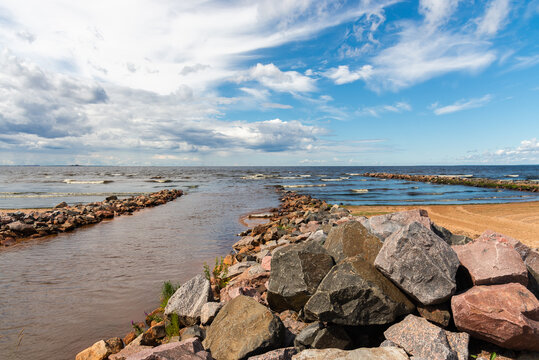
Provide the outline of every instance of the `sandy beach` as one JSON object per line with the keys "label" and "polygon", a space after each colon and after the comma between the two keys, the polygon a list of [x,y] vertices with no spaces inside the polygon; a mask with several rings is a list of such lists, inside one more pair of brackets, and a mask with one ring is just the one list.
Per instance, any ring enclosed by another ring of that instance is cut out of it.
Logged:
{"label": "sandy beach", "polygon": [[356,215],[370,216],[419,208],[427,210],[431,219],[437,224],[447,228],[454,233],[475,238],[488,229],[513,237],[532,247],[539,247],[539,202],[523,202],[520,203],[465,205],[435,205],[413,206],[346,206]]}

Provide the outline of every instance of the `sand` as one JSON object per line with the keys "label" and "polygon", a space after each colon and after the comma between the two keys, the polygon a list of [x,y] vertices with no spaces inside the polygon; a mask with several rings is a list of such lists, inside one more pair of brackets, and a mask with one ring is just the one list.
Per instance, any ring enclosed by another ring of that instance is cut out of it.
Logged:
{"label": "sand", "polygon": [[455,233],[475,238],[488,229],[513,237],[531,247],[539,247],[539,202],[523,202],[521,203],[466,205],[433,205],[411,206],[347,206],[354,215],[370,216],[419,208],[427,210],[431,219],[437,224],[442,226]]}

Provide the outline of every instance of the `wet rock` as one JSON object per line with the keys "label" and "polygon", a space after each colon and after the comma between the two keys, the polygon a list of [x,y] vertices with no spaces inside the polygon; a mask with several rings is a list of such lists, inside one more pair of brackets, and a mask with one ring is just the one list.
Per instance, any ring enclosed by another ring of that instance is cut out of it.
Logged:
{"label": "wet rock", "polygon": [[166,335],[165,329],[165,325],[164,321],[163,321],[153,326],[152,326],[142,334],[141,345],[155,346],[155,345],[159,344],[159,340],[165,337]]}
{"label": "wet rock", "polygon": [[456,235],[452,233],[447,229],[441,226],[432,223],[431,228],[437,235],[450,245],[464,245],[473,241],[472,239],[466,236],[462,235]]}
{"label": "wet rock", "polygon": [[460,264],[457,256],[450,246],[428,228],[417,222],[413,222],[387,238],[375,261],[375,266],[387,277],[408,294],[425,306],[444,302],[449,299],[456,289],[456,273]]}
{"label": "wet rock", "polygon": [[327,360],[407,360],[409,359],[405,351],[399,348],[391,347],[381,347],[379,348],[361,348],[348,351],[336,349],[307,349],[292,357],[293,360],[318,360],[322,359]]}
{"label": "wet rock", "polygon": [[271,264],[271,272],[268,289],[268,302],[271,308],[276,311],[282,311],[288,309],[299,311],[315,291],[318,285],[333,265],[333,260],[326,250],[316,243],[306,243],[302,244],[288,246],[275,252],[272,257]]}
{"label": "wet rock", "polygon": [[82,351],[76,355],[76,360],[103,360],[107,358],[107,356],[111,354],[104,340],[100,340],[92,345],[92,346]]}
{"label": "wet rock", "polygon": [[293,355],[297,353],[296,349],[292,347],[286,347],[288,348],[283,348],[271,351],[261,355],[253,356],[249,357],[248,360],[291,360]]}
{"label": "wet rock", "polygon": [[473,285],[480,285],[501,284],[513,282],[517,282],[526,286],[528,282],[527,273],[527,269],[518,252],[512,246],[496,241],[477,241],[465,245],[453,246],[453,249],[456,253],[461,263],[468,271],[472,279]]}
{"label": "wet rock", "polygon": [[204,325],[211,324],[211,323],[221,308],[222,308],[223,304],[218,302],[207,302],[209,303],[204,304],[201,309],[201,324]]}
{"label": "wet rock", "polygon": [[444,328],[448,326],[451,318],[450,308],[449,304],[445,303],[444,304],[432,305],[418,305],[417,309],[420,315],[424,318]]}
{"label": "wet rock", "polygon": [[125,360],[176,360],[180,359],[185,360],[212,360],[211,355],[205,351],[200,341],[196,338],[192,338],[184,341],[168,343],[150,349],[146,349],[129,356]]}
{"label": "wet rock", "polygon": [[432,324],[425,319],[412,315],[408,315],[404,320],[388,328],[384,333],[385,338],[395,343],[409,354],[426,359],[437,359],[458,360],[457,353],[451,347],[448,341],[446,333],[444,330]]}
{"label": "wet rock", "polygon": [[123,340],[118,337],[114,337],[107,340],[106,341],[106,345],[109,350],[111,354],[115,354],[122,350],[124,346],[122,341]]}
{"label": "wet rock", "polygon": [[347,258],[360,255],[369,263],[373,264],[375,259],[383,244],[377,237],[369,233],[367,229],[357,221],[349,221],[334,228],[330,231],[324,244],[324,247],[333,258],[337,264]]}
{"label": "wet rock", "polygon": [[399,316],[410,313],[414,309],[413,305],[397,287],[370,264],[364,260],[362,256],[358,256],[348,259],[333,267],[320,284],[316,292],[305,305],[304,310],[307,317],[311,319],[345,325],[374,325],[391,323]]}
{"label": "wet rock", "polygon": [[210,282],[202,275],[198,275],[181,286],[172,296],[169,300],[165,310],[165,315],[169,315],[175,313],[178,315],[180,323],[186,326],[194,325],[199,322],[201,309],[204,304],[212,300],[212,295]]}
{"label": "wet rock", "polygon": [[383,241],[391,235],[406,226],[414,222],[418,222],[426,228],[430,229],[432,223],[426,210],[415,209],[413,210],[405,211],[382,215],[374,216],[367,218],[362,218],[361,223],[373,234]]}
{"label": "wet rock", "polygon": [[239,296],[226,304],[221,310],[208,329],[204,343],[204,347],[210,350],[213,357],[219,360],[229,360],[242,358],[263,353],[281,346],[283,339],[283,326],[279,318],[273,315],[271,311],[251,298],[244,296]]}
{"label": "wet rock", "polygon": [[451,301],[451,305],[455,324],[459,330],[464,331],[477,338],[488,341],[505,348],[517,350],[526,350],[539,351],[539,304],[539,300],[527,289],[522,284],[514,283],[508,284],[484,286],[476,286],[464,293],[453,297]]}
{"label": "wet rock", "polygon": [[31,235],[32,234],[36,232],[35,228],[31,225],[25,223],[21,221],[16,221],[7,225],[7,228],[12,231],[23,234],[25,236]]}

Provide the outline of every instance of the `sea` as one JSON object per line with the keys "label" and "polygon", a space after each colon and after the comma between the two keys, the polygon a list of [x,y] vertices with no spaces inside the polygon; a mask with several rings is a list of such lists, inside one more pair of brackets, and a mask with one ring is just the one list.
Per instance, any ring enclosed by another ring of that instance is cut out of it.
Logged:
{"label": "sea", "polygon": [[237,234],[245,229],[238,219],[250,213],[279,206],[279,193],[274,189],[277,185],[322,199],[332,204],[463,204],[517,202],[539,200],[539,194],[505,190],[498,190],[368,178],[357,175],[366,172],[455,175],[509,180],[514,179],[539,181],[539,166],[369,167],[101,167],[67,166],[0,166],[0,209],[49,208],[63,201],[72,204],[100,201],[111,194],[123,197],[173,188],[185,190],[185,195],[167,204],[55,236],[30,240],[0,250],[0,360],[48,359],[73,360],[78,352],[100,340],[116,336],[122,337],[131,330],[131,321],[144,321],[144,312],[149,312],[158,306],[160,289],[164,281],[182,283],[202,272],[204,263],[211,265],[220,257],[230,252],[232,244],[238,240]]}
{"label": "sea", "polygon": [[308,194],[334,204],[361,205],[467,204],[537,201],[539,194],[507,190],[467,187],[362,177],[361,172],[383,172],[428,175],[452,175],[507,180],[518,180],[539,181],[539,165],[520,166],[421,166],[399,167],[98,167],[76,166],[0,166],[0,208],[8,209],[25,208],[44,208],[51,207],[63,201],[72,204],[100,201],[109,195],[128,196],[178,187],[188,193],[211,191],[229,183],[251,192],[261,188],[282,185],[286,189]]}

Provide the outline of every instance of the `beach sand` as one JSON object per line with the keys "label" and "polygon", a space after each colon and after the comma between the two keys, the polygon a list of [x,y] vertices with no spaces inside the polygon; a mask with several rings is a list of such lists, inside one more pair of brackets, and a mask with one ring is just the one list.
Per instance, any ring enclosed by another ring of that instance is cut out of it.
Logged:
{"label": "beach sand", "polygon": [[419,208],[427,210],[431,219],[437,224],[443,226],[456,234],[465,235],[475,239],[485,230],[492,230],[513,237],[531,247],[539,247],[539,202],[523,202],[521,203],[466,205],[438,205],[406,206],[346,206],[355,215],[371,216]]}

